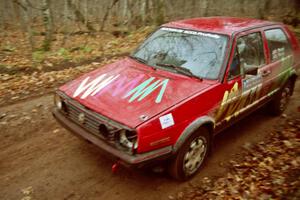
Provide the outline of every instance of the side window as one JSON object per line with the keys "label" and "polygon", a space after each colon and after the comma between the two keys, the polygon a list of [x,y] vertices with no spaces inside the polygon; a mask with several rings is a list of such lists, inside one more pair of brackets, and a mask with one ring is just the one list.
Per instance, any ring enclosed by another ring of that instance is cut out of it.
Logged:
{"label": "side window", "polygon": [[230,67],[229,75],[229,79],[238,75],[239,75],[245,71],[247,71],[247,67],[248,68],[250,69],[254,67],[258,67],[264,64],[265,64],[265,59],[263,45],[261,33],[257,32],[256,33],[252,33],[238,38],[237,43],[237,45],[235,49],[235,54]]}
{"label": "side window", "polygon": [[233,59],[231,63],[229,71],[229,75],[228,78],[231,79],[240,75],[241,75],[240,64],[240,62],[238,52],[236,47]]}
{"label": "side window", "polygon": [[263,46],[262,38],[260,33],[252,33],[250,34],[239,38],[237,42],[238,51],[240,56],[240,61],[241,65],[243,68],[247,68],[249,66],[254,67],[252,66],[257,66],[257,67],[262,65],[266,63],[265,62]]}
{"label": "side window", "polygon": [[288,41],[286,36],[283,31],[279,28],[275,29],[266,30],[265,33],[266,37],[270,51],[271,61],[276,61],[291,54],[291,47]]}

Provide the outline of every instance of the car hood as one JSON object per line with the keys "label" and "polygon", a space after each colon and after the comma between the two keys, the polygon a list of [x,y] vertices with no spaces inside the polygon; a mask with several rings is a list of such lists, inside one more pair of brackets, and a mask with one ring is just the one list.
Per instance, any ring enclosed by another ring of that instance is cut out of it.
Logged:
{"label": "car hood", "polygon": [[64,85],[59,89],[73,99],[74,99],[89,109],[127,126],[132,128],[136,127],[148,119],[150,119],[179,102],[200,91],[205,89],[212,83],[208,81],[203,81],[199,79],[158,69],[156,70],[135,61],[130,58],[126,58],[111,64],[107,65],[84,75]]}

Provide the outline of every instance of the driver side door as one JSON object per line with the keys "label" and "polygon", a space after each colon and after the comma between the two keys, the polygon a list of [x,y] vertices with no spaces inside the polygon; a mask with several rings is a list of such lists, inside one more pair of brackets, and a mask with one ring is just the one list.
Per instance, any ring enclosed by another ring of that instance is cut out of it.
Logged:
{"label": "driver side door", "polygon": [[264,83],[262,75],[260,73],[260,69],[266,65],[266,57],[264,45],[261,32],[259,31],[252,31],[250,32],[244,32],[237,36],[234,45],[234,50],[227,73],[227,79],[225,84],[227,84],[228,88],[224,93],[223,99],[217,116],[217,121],[220,123],[228,122],[235,118],[241,113],[247,110],[259,101],[262,96],[262,90]]}

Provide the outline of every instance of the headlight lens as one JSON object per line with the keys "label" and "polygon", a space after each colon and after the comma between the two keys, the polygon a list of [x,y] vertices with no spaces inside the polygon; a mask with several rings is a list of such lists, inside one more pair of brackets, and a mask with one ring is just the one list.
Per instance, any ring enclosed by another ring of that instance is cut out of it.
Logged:
{"label": "headlight lens", "polygon": [[120,131],[119,140],[120,144],[123,146],[133,150],[137,149],[138,145],[137,139],[137,135],[136,132],[126,130],[122,130]]}
{"label": "headlight lens", "polygon": [[55,94],[54,98],[54,102],[57,108],[60,110],[62,109],[62,100],[60,96],[56,94]]}

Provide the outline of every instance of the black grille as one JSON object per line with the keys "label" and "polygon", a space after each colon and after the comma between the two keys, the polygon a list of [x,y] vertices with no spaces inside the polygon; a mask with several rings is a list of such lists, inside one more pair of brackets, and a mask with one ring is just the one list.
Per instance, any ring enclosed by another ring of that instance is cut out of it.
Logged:
{"label": "black grille", "polygon": [[[95,117],[96,113],[93,113],[93,111],[88,110],[82,106],[76,105],[73,103],[64,100],[64,104],[63,108],[65,116],[88,131],[96,135],[107,139],[111,141],[115,140],[115,134],[119,129],[108,124]],[[80,115],[81,115],[84,114],[84,120],[80,120]]]}

